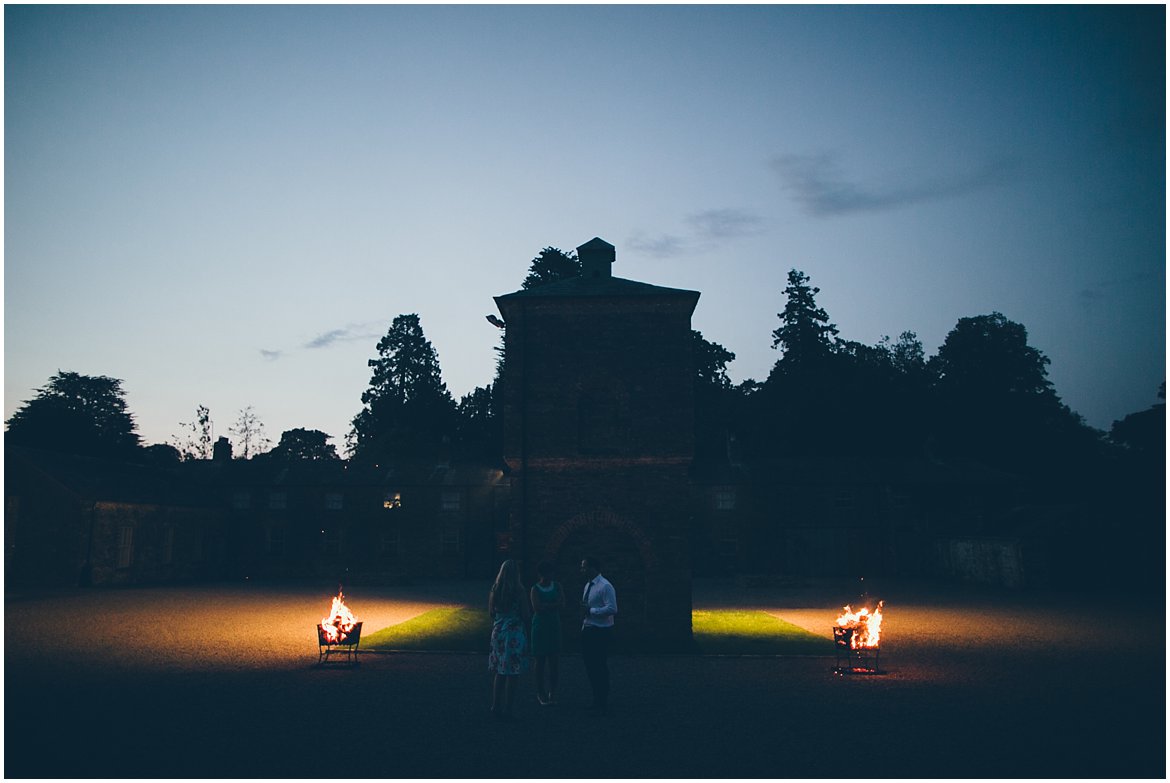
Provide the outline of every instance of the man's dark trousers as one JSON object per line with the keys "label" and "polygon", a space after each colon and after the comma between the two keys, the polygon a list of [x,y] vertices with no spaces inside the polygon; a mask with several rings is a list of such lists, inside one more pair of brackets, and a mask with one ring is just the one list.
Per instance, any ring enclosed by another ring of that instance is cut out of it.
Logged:
{"label": "man's dark trousers", "polygon": [[607,708],[610,680],[607,658],[613,629],[586,625],[582,628],[581,643],[582,655],[587,675],[593,690],[593,706],[600,709]]}

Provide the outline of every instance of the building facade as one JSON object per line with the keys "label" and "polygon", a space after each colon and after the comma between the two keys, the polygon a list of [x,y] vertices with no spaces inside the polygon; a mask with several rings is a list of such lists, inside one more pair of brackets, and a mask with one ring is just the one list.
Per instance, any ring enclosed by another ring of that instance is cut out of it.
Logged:
{"label": "building facade", "polygon": [[615,248],[599,238],[578,247],[582,275],[495,298],[505,324],[505,354],[498,395],[504,428],[504,455],[512,476],[512,507],[507,544],[508,555],[521,560],[529,580],[541,560],[555,563],[569,597],[565,628],[578,628],[579,562],[585,556],[596,556],[618,595],[618,638],[670,648],[689,642],[691,630],[691,579],[689,469],[695,451],[691,317],[700,294],[612,277]]}

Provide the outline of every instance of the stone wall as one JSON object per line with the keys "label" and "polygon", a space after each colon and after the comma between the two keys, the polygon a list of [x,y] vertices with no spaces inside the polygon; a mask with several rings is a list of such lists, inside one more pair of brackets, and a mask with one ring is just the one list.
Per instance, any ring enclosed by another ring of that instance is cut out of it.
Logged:
{"label": "stone wall", "polygon": [[216,578],[224,574],[227,555],[222,513],[216,510],[134,503],[98,502],[93,505],[92,541],[89,546],[89,580],[96,585],[154,583]]}
{"label": "stone wall", "polygon": [[688,471],[694,452],[693,356],[690,318],[699,294],[603,277],[599,280],[573,280],[497,299],[507,324],[504,367],[498,389],[505,436],[505,457],[512,471],[512,502],[507,555],[523,560],[526,580],[532,580],[540,560],[555,562],[568,598],[565,617],[566,640],[574,644],[580,624],[579,599],[584,581],[577,566],[585,555],[599,558],[603,573],[615,586],[619,608],[614,643],[678,650],[691,641],[690,489]]}

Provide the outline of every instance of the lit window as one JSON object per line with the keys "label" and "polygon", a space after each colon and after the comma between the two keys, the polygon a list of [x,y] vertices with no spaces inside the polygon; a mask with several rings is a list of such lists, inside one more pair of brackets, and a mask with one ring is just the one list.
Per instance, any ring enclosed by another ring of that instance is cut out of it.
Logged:
{"label": "lit window", "polygon": [[133,528],[129,526],[123,526],[119,528],[118,540],[117,563],[117,568],[121,569],[125,569],[130,567],[133,561]]}
{"label": "lit window", "polygon": [[344,495],[341,493],[327,493],[325,496],[325,506],[326,510],[342,510],[344,503]]}
{"label": "lit window", "polygon": [[398,492],[393,492],[385,494],[383,506],[386,509],[395,509],[401,507],[401,494]]}
{"label": "lit window", "polygon": [[451,492],[443,492],[441,498],[441,510],[444,512],[457,512],[461,510],[461,493],[456,491]]}
{"label": "lit window", "polygon": [[286,493],[282,492],[273,492],[269,494],[268,503],[268,509],[281,510],[287,508],[287,500]]}

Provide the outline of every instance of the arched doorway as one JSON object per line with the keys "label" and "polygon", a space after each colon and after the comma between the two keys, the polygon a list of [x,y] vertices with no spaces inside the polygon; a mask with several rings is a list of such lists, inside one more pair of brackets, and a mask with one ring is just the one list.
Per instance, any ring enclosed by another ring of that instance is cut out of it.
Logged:
{"label": "arched doorway", "polygon": [[606,510],[594,510],[573,517],[559,526],[542,550],[540,559],[554,563],[566,595],[566,605],[562,623],[567,649],[578,650],[578,632],[581,626],[580,603],[585,580],[578,569],[581,560],[590,555],[600,560],[602,574],[614,585],[618,607],[614,649],[636,646],[650,633],[652,604],[646,596],[659,568],[659,563],[648,538],[637,525]]}

